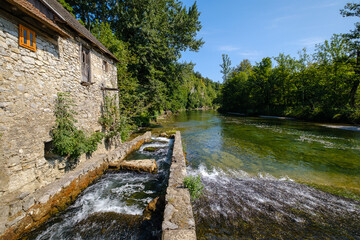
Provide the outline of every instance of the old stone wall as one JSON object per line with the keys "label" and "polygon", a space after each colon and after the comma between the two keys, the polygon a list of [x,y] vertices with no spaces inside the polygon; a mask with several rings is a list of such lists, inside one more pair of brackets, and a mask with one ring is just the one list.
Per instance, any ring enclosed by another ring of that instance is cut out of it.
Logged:
{"label": "old stone wall", "polygon": [[38,190],[34,193],[20,197],[15,201],[11,203],[7,210],[10,214],[7,220],[7,229],[2,233],[0,233],[0,239],[15,240],[25,233],[42,224],[53,215],[65,209],[69,204],[75,200],[78,194],[97,178],[102,175],[105,170],[112,164],[123,161],[128,154],[137,149],[145,142],[151,141],[151,132],[148,132],[143,135],[137,137],[131,141],[122,144],[108,154],[97,154],[92,158],[79,164],[74,171],[69,172],[56,181]]}
{"label": "old stone wall", "polygon": [[175,137],[169,180],[165,198],[166,202],[162,227],[162,240],[176,240],[181,239],[192,240],[196,240],[195,224],[189,191],[188,189],[184,187],[183,181],[187,174],[186,171],[186,164],[182,144],[180,131],[176,131]]}
{"label": "old stone wall", "polygon": [[[10,207],[6,204],[17,199],[23,199],[37,190],[53,182],[65,174],[65,164],[62,158],[48,159],[44,158],[44,143],[51,140],[49,133],[55,123],[54,110],[54,103],[59,92],[69,92],[76,106],[74,110],[79,113],[76,117],[78,127],[88,133],[103,130],[98,122],[104,97],[109,92],[101,90],[101,87],[116,88],[117,84],[116,69],[116,63],[93,49],[91,51],[91,66],[92,84],[88,86],[81,85],[81,75],[80,52],[82,40],[76,36],[66,39],[55,36],[50,36],[37,30],[35,26],[26,26],[36,32],[36,42],[37,48],[36,52],[19,46],[18,41],[18,22],[0,16],[0,233],[4,231],[8,216],[15,216],[18,211],[17,207]],[[108,152],[103,143],[95,154]],[[103,71],[103,60],[108,62],[108,72]],[[85,160],[87,156],[82,156],[80,162]]]}

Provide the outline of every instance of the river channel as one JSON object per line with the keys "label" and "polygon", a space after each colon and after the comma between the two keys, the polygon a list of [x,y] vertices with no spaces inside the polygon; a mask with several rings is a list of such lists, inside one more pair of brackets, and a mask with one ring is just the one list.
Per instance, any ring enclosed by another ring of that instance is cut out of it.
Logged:
{"label": "river channel", "polygon": [[198,239],[302,239],[306,238],[327,239],[360,239],[360,132],[325,127],[317,124],[285,119],[244,117],[238,116],[222,115],[214,111],[193,111],[181,113],[163,121],[155,131],[178,130],[182,131],[182,139],[189,163],[188,174],[200,175],[205,188],[203,196],[193,202],[194,214],[196,219]]}
{"label": "river channel", "polygon": [[[204,193],[200,198],[192,201],[198,239],[360,239],[360,132],[327,127],[317,124],[285,119],[244,117],[219,114],[215,111],[191,111],[181,113],[161,121],[152,129],[153,135],[170,130],[181,130],[182,140],[189,164],[187,168],[188,174],[201,176],[204,187]],[[172,149],[172,140],[154,137],[151,143],[146,143],[137,151],[130,155],[128,159],[156,158],[159,169],[157,174],[109,171],[87,188],[67,210],[55,216],[42,226],[22,239],[57,239],[161,239],[161,215],[144,221],[143,211],[151,200],[165,193],[169,171]],[[158,147],[155,152],[147,152],[144,147]]]}

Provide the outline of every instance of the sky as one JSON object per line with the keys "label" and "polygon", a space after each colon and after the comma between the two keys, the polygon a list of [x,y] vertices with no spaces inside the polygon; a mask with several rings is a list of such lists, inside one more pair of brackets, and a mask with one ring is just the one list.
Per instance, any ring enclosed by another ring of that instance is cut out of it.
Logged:
{"label": "sky", "polygon": [[[310,54],[315,50],[315,45],[330,39],[333,34],[345,33],[354,28],[354,23],[360,20],[355,17],[341,17],[340,11],[349,0],[220,0],[197,0],[197,6],[201,13],[200,18],[202,28],[198,34],[198,38],[202,38],[206,42],[198,52],[183,52],[180,62],[192,62],[196,64],[194,70],[216,82],[222,82],[222,77],[220,65],[222,61],[222,54],[228,54],[234,67],[244,59],[249,59],[253,65],[265,57],[274,57],[283,52],[297,58],[299,50],[306,48]],[[191,6],[195,0],[181,0],[187,6]]]}

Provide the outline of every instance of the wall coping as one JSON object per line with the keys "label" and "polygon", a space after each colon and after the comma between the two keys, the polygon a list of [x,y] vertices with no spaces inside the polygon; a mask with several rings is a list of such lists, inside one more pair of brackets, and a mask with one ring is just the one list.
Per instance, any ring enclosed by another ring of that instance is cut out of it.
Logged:
{"label": "wall coping", "polygon": [[165,198],[166,202],[164,213],[164,219],[162,225],[162,240],[169,240],[182,239],[191,240],[196,239],[195,223],[192,208],[190,195],[188,189],[184,187],[183,181],[187,174],[186,171],[186,162],[182,146],[181,135],[180,131],[176,131],[171,164],[169,180]]}

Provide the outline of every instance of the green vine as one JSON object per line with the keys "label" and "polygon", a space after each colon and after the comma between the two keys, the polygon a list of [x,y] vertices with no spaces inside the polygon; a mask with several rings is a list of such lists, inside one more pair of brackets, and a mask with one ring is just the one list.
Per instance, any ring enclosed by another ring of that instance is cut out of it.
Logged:
{"label": "green vine", "polygon": [[121,137],[121,140],[124,141],[128,138],[133,128],[126,117],[120,113],[116,97],[116,95],[112,96],[105,96],[104,100],[102,116],[99,120],[99,122],[103,127],[105,131],[105,139],[109,140],[110,139],[118,135],[122,136]]}
{"label": "green vine", "polygon": [[74,117],[77,113],[71,109],[75,106],[74,102],[70,97],[68,93],[58,93],[55,108],[56,125],[52,129],[50,133],[52,137],[53,141],[53,147],[52,152],[61,156],[67,157],[70,159],[74,159],[79,158],[82,153],[91,154],[96,150],[99,143],[100,143],[104,136],[103,132],[94,132],[91,136],[87,137],[83,131],[78,129],[75,125],[76,121]]}

